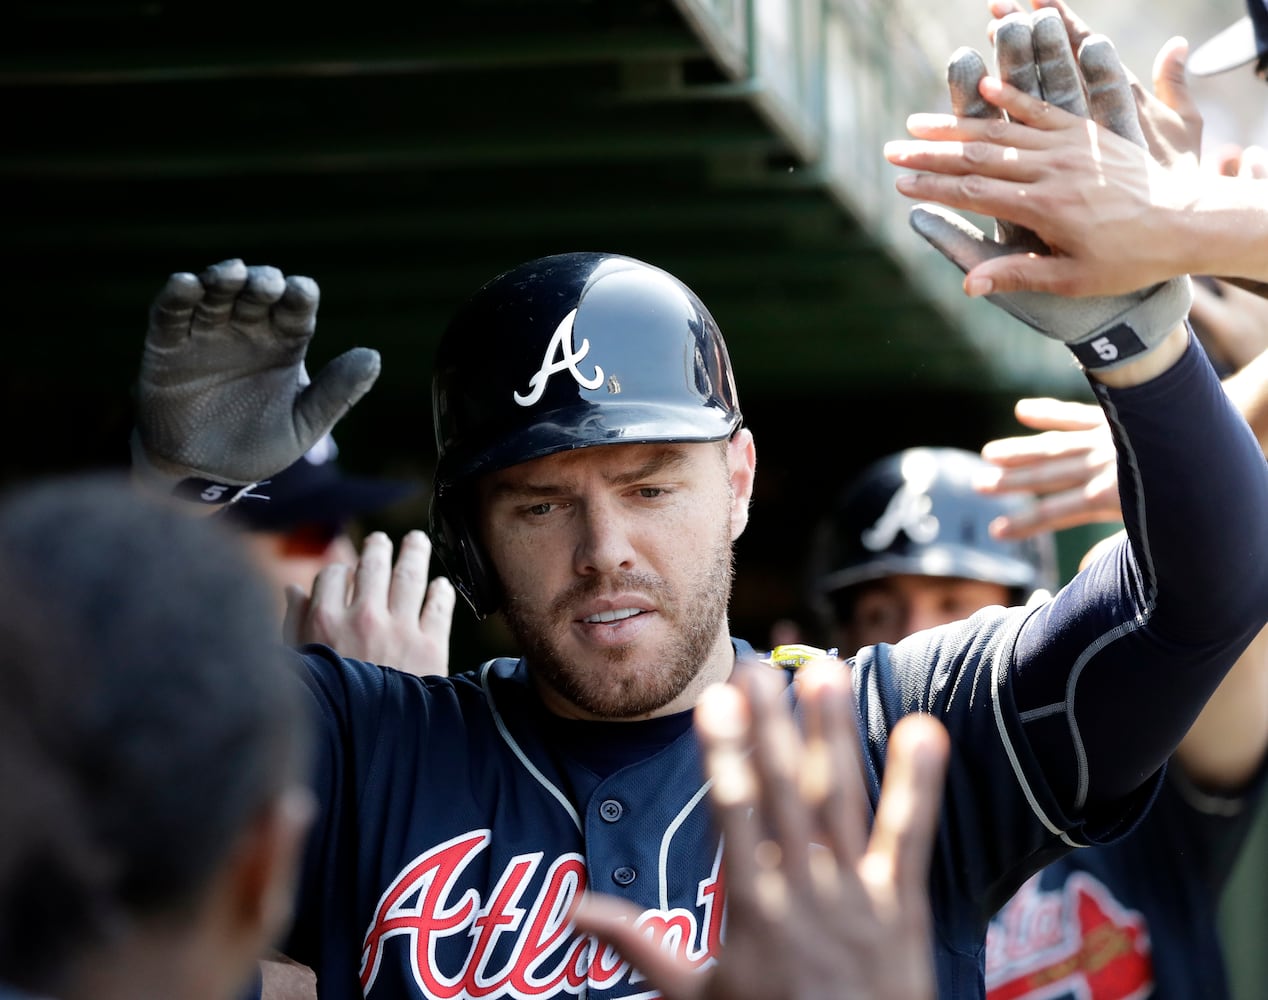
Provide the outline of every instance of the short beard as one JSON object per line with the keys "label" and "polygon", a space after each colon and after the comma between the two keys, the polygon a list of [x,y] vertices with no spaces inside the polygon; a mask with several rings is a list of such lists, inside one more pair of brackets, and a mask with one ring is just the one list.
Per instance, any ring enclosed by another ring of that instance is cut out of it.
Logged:
{"label": "short beard", "polygon": [[[613,691],[594,683],[586,683],[602,665],[585,665],[561,656],[544,628],[541,615],[524,606],[522,601],[510,597],[503,608],[507,626],[529,664],[534,677],[580,709],[597,718],[613,720],[630,719],[649,715],[676,699],[700,673],[717,639],[729,602],[734,573],[734,554],[728,530],[719,536],[710,557],[701,562],[701,571],[683,585],[685,600],[675,601],[660,578],[638,573],[618,574],[581,580],[553,602],[545,619],[548,626],[565,619],[570,609],[589,597],[605,593],[639,591],[655,598],[660,611],[676,624],[681,634],[661,654],[667,670],[654,677],[640,676],[642,684],[624,683]],[[609,649],[602,656],[606,664],[617,665],[628,661],[635,652],[631,645]]]}

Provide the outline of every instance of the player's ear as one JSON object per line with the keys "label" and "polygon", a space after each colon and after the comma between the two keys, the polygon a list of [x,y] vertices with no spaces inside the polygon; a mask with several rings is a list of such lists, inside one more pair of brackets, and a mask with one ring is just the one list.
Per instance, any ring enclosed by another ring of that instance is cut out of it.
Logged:
{"label": "player's ear", "polygon": [[734,541],[741,535],[747,524],[755,477],[755,446],[752,432],[741,426],[727,442],[727,462],[732,496],[731,509],[731,537]]}

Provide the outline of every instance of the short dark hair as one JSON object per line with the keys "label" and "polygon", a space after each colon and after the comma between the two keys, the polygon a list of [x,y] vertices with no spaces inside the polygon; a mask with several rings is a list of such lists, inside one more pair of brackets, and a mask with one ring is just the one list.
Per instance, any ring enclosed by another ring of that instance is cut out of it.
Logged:
{"label": "short dark hair", "polygon": [[78,948],[108,941],[111,926],[118,918],[174,911],[196,900],[253,815],[302,771],[307,733],[297,678],[285,666],[271,590],[256,576],[230,528],[140,500],[122,477],[100,474],[54,480],[17,489],[0,500],[0,769],[0,979],[28,989],[48,988],[51,976]]}

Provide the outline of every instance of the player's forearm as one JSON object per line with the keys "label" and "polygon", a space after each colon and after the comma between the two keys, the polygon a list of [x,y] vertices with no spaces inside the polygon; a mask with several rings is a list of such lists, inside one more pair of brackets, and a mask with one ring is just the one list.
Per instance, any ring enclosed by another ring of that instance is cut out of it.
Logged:
{"label": "player's forearm", "polygon": [[1267,349],[1233,375],[1224,380],[1225,390],[1252,429],[1260,443],[1261,448],[1268,454],[1268,351]]}
{"label": "player's forearm", "polygon": [[1268,472],[1261,448],[1193,340],[1181,360],[1156,379],[1127,388],[1098,387],[1097,394],[1108,415],[1119,453],[1119,488],[1125,523],[1143,574],[1153,576],[1157,590],[1157,615],[1165,617],[1166,629],[1174,638],[1217,638],[1228,628],[1259,626],[1268,603],[1268,518]]}
{"label": "player's forearm", "polygon": [[1206,705],[1177,750],[1174,761],[1181,766],[1189,780],[1205,791],[1235,793],[1244,788],[1261,766],[1268,746],[1268,629],[1264,629],[1244,652]]}
{"label": "player's forearm", "polygon": [[[1037,720],[1027,724],[1029,740],[1055,793],[1076,810],[1111,802],[1134,790],[1167,759],[1268,613],[1268,472],[1261,450],[1195,346],[1159,378],[1128,388],[1095,387],[1115,432],[1120,454],[1119,485],[1131,547],[1096,563],[1062,592],[1036,626],[1027,625],[1018,641],[1014,692],[1020,714]],[[1132,734],[1126,739],[1121,726],[1123,705],[1132,706]],[[1071,775],[1071,754],[1080,759],[1076,779]]]}
{"label": "player's forearm", "polygon": [[1170,244],[1174,273],[1208,274],[1216,276],[1268,281],[1268,193],[1262,180],[1248,177],[1228,177],[1203,173],[1191,203],[1174,206],[1167,210],[1170,228],[1175,232]]}

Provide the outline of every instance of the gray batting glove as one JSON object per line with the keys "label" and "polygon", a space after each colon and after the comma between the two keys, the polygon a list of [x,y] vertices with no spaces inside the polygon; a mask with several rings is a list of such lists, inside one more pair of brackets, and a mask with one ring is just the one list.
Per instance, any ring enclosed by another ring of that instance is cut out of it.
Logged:
{"label": "gray batting glove", "polygon": [[[1097,34],[1084,40],[1076,59],[1059,12],[1044,7],[1032,13],[1009,14],[996,29],[995,44],[1001,78],[1029,94],[1073,114],[1091,118],[1100,125],[1146,147],[1128,77],[1110,40]],[[1158,345],[1187,315],[1193,296],[1187,275],[1127,295],[1071,298],[1036,292],[1014,292],[987,296],[988,300],[1044,334],[1065,343],[1085,368],[1105,371],[1121,366]],[[1022,252],[1050,252],[1031,231],[1000,221],[993,240],[967,219],[941,206],[923,203],[911,209],[911,227],[963,271],[995,257]],[[986,72],[985,62],[977,51],[963,47],[951,56],[947,73],[953,111],[962,117],[997,118],[1003,113],[982,99],[977,86]]]}
{"label": "gray batting glove", "polygon": [[133,439],[134,469],[151,487],[215,507],[237,498],[253,485],[291,465],[319,440],[373,384],[381,368],[378,352],[357,347],[335,358],[310,382],[304,367],[305,352],[314,332],[319,293],[317,284],[308,277],[282,275],[275,267],[248,266],[236,259],[219,263],[199,274],[173,273],[153,303],[136,392],[137,424]]}

